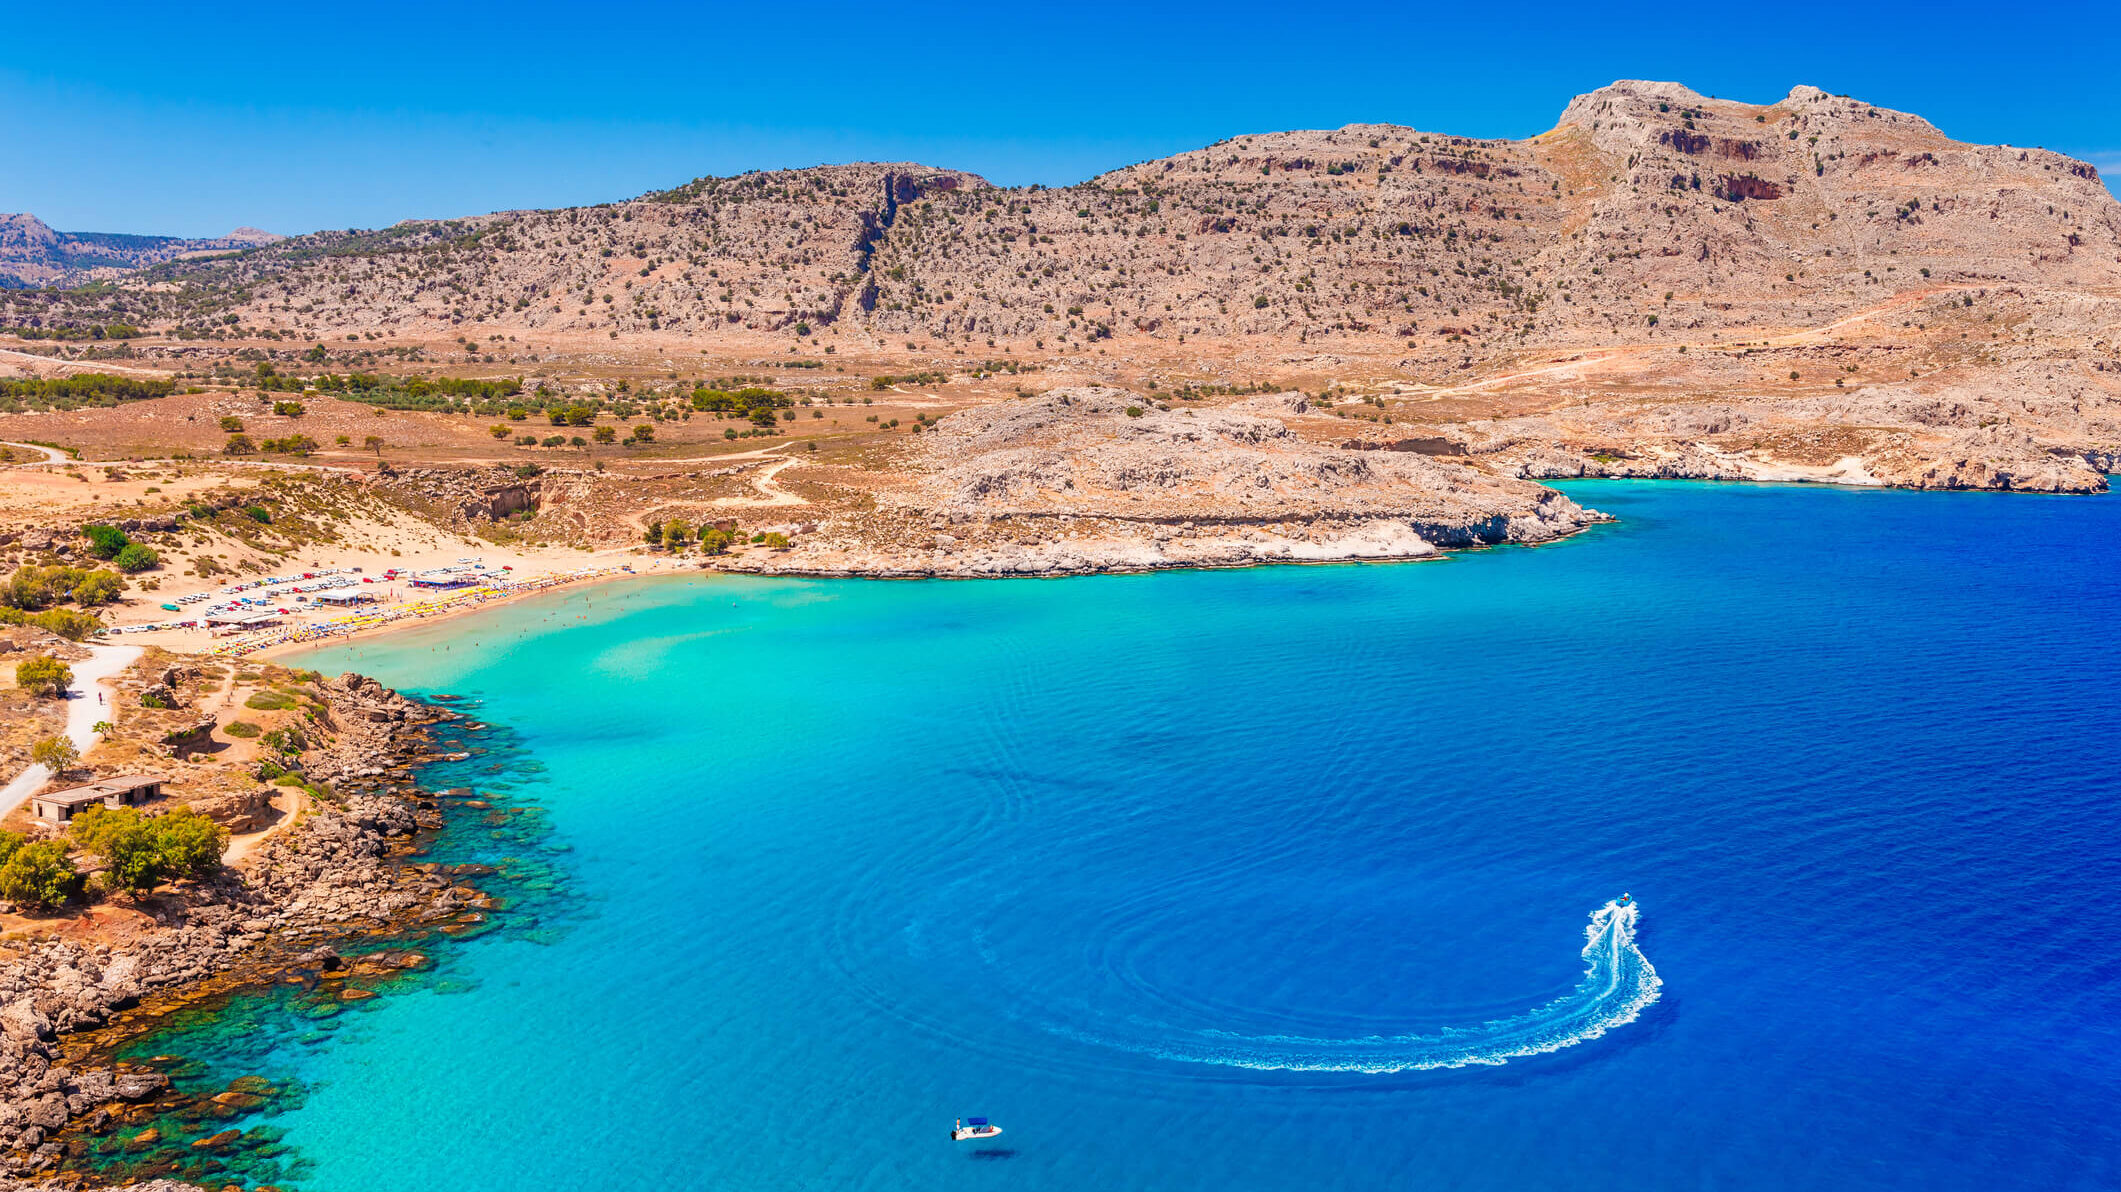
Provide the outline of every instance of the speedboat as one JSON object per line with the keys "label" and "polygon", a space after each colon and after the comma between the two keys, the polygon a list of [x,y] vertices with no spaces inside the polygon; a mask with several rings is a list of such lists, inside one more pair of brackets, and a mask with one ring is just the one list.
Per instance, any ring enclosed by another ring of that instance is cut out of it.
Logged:
{"label": "speedboat", "polygon": [[954,1123],[951,1136],[954,1141],[980,1140],[994,1137],[1002,1134],[1002,1128],[992,1124],[987,1117],[971,1117],[962,1119]]}

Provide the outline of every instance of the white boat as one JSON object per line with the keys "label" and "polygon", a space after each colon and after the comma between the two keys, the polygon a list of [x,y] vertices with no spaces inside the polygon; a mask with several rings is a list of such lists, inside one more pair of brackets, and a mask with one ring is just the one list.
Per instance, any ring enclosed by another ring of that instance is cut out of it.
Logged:
{"label": "white boat", "polygon": [[994,1125],[985,1117],[970,1117],[955,1121],[951,1134],[953,1141],[981,1140],[996,1137],[1003,1132],[1001,1127]]}

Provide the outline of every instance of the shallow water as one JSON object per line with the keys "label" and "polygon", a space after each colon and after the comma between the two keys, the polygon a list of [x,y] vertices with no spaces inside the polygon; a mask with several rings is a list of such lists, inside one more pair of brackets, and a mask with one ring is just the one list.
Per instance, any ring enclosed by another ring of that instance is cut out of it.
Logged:
{"label": "shallow water", "polygon": [[[355,1026],[245,1060],[300,1082],[304,1096],[277,1119],[306,1188],[336,1192],[421,1186],[712,1189],[2103,1188],[2121,1179],[2121,845],[2112,672],[2121,638],[2121,500],[1593,482],[1570,490],[1624,521],[1554,547],[1489,551],[1437,563],[1002,582],[653,581],[568,593],[311,657],[310,664],[472,698],[543,765],[532,794],[563,854],[567,914],[454,946],[443,980],[364,1003]],[[981,1145],[947,1141],[958,1114],[990,1114],[1007,1133]]]}

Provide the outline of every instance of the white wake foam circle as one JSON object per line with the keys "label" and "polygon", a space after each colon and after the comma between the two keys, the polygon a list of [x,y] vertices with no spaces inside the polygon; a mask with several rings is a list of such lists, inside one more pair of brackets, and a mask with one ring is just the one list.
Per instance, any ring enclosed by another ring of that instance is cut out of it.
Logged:
{"label": "white wake foam circle", "polygon": [[1608,902],[1591,914],[1581,955],[1587,964],[1583,978],[1569,993],[1524,1014],[1435,1033],[1334,1039],[1279,1035],[1248,1035],[1207,1029],[1152,1043],[1130,1043],[1069,1030],[1061,1033],[1169,1060],[1261,1070],[1321,1072],[1387,1073],[1503,1064],[1510,1059],[1555,1052],[1596,1038],[1635,1019],[1660,997],[1661,979],[1635,943],[1640,905]]}

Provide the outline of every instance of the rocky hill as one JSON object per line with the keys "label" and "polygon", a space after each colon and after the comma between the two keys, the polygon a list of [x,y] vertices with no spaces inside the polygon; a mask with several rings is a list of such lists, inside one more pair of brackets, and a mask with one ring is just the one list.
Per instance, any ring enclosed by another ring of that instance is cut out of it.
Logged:
{"label": "rocky hill", "polygon": [[233,252],[276,242],[282,237],[253,228],[239,228],[221,238],[189,238],[108,233],[57,232],[33,215],[0,213],[0,288],[69,287],[115,278],[145,267],[192,256]]}
{"label": "rocky hill", "polygon": [[220,343],[250,355],[386,370],[422,345],[501,365],[556,386],[608,385],[639,361],[642,381],[675,378],[678,357],[738,368],[837,352],[837,366],[916,376],[989,375],[993,358],[1037,364],[1040,387],[1113,384],[1141,393],[1293,389],[1371,403],[1349,431],[1366,447],[1440,437],[1471,460],[1514,476],[1687,475],[2095,491],[2121,451],[2121,211],[2091,165],[2043,150],[1958,143],[1921,118],[1802,85],[1766,105],[1706,98],[1674,83],[1623,81],[1572,100],[1553,129],[1525,140],[1476,140],[1388,125],[1247,135],[1061,188],[999,188],[972,174],[905,163],[834,166],[710,178],[615,204],[317,233],[214,258],[170,260],[95,289],[0,292],[0,324],[42,329],[130,322],[188,342],[153,355],[196,362]]}
{"label": "rocky hill", "polygon": [[1941,284],[2121,285],[2121,210],[2090,165],[2045,151],[1956,143],[1922,119],[1802,86],[1768,106],[1706,99],[1674,83],[1621,82],[1574,100],[1553,130],[1524,141],[1473,140],[1385,125],[1246,136],[1061,188],[999,189],[970,174],[910,165],[837,166],[712,178],[622,203],[300,236],[228,259],[172,262],[127,285],[126,303],[150,318],[205,321],[235,312],[243,324],[313,333],[484,324],[515,331],[675,332],[708,339],[765,331],[797,339],[831,325],[952,340],[1260,335],[1312,343],[1378,339],[1485,344],[1622,341],[1795,324],[1887,294]]}
{"label": "rocky hill", "polygon": [[1231,408],[1160,408],[1119,389],[1070,387],[966,410],[944,417],[899,466],[906,483],[881,486],[874,504],[839,511],[800,536],[785,556],[747,555],[728,566],[781,573],[888,575],[1042,575],[1283,562],[1424,558],[1447,548],[1550,541],[1604,520],[1552,489],[1412,453],[1356,451],[1311,440],[1285,422],[1311,413],[1301,394],[1258,396]]}

